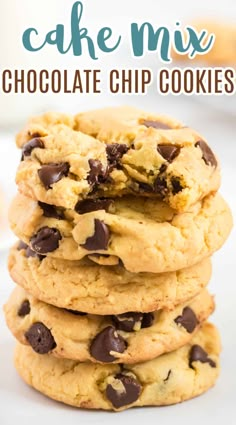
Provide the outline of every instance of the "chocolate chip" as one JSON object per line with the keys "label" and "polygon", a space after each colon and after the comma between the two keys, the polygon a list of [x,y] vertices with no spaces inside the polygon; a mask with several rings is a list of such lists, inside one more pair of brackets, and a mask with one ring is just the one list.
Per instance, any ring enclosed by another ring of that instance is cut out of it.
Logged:
{"label": "chocolate chip", "polygon": [[34,251],[29,247],[27,247],[26,252],[25,254],[26,258],[31,258],[29,257],[37,258],[41,261],[46,257],[43,255],[41,255]]}
{"label": "chocolate chip", "polygon": [[78,202],[75,207],[75,211],[80,214],[83,214],[88,213],[93,211],[102,210],[108,211],[110,207],[110,206],[114,204],[114,201],[110,199],[86,199],[82,201],[80,201]]}
{"label": "chocolate chip", "polygon": [[98,258],[102,257],[103,258],[108,258],[111,256],[108,254],[104,254],[96,253],[91,254],[93,255],[89,255],[89,257],[93,257]]}
{"label": "chocolate chip", "polygon": [[28,136],[30,136],[32,138],[41,138],[42,134],[38,133],[40,132],[31,133],[31,131],[29,131],[27,132]]}
{"label": "chocolate chip", "polygon": [[50,218],[54,218],[60,220],[61,220],[65,219],[64,212],[60,209],[52,205],[47,204],[39,201],[38,203],[39,207],[43,210],[43,216]]}
{"label": "chocolate chip", "polygon": [[124,313],[119,315],[113,316],[112,315],[112,319],[115,324],[117,329],[120,330],[127,332],[131,332],[137,330],[141,328],[146,328],[151,326],[153,322],[154,317],[152,313],[147,313],[127,312],[129,313]]}
{"label": "chocolate chip", "polygon": [[154,192],[154,191],[153,187],[146,183],[144,183],[140,182],[139,185],[139,189],[140,189],[145,192],[150,193]]}
{"label": "chocolate chip", "polygon": [[93,357],[97,360],[101,362],[113,362],[116,358],[109,353],[112,351],[119,353],[123,353],[126,348],[126,341],[119,335],[117,333],[115,328],[111,326],[108,326],[99,333],[93,340],[90,347],[90,352]]}
{"label": "chocolate chip", "polygon": [[109,241],[110,233],[108,226],[103,222],[97,219],[95,219],[94,224],[95,228],[93,236],[89,237],[86,241],[84,245],[80,245],[87,250],[91,251],[102,250],[107,250]]}
{"label": "chocolate chip", "polygon": [[187,307],[185,307],[182,312],[182,315],[178,316],[175,320],[174,318],[175,323],[184,327],[188,333],[192,333],[196,327],[199,323],[199,322],[194,312],[191,308]]}
{"label": "chocolate chip", "polygon": [[45,256],[37,254],[37,253],[30,248],[27,244],[20,240],[17,249],[18,251],[23,250],[27,251],[25,253],[26,258],[32,257],[36,257],[40,259],[41,261],[44,257],[45,259]]}
{"label": "chocolate chip", "polygon": [[183,188],[178,178],[173,177],[171,178],[172,190],[173,194],[175,195],[183,190]]}
{"label": "chocolate chip", "polygon": [[143,315],[142,326],[140,327],[145,328],[147,328],[151,326],[152,326],[154,320],[154,316],[153,313],[144,313]]}
{"label": "chocolate chip", "polygon": [[191,364],[196,361],[200,361],[202,363],[209,363],[210,366],[214,368],[216,367],[216,363],[211,359],[209,358],[207,353],[201,346],[197,345],[193,345],[190,351],[189,358],[189,367],[194,369],[194,366]]}
{"label": "chocolate chip", "polygon": [[154,182],[154,191],[164,197],[168,190],[167,187],[167,183],[165,179],[158,176]]}
{"label": "chocolate chip", "polygon": [[160,174],[165,172],[167,168],[167,165],[166,164],[162,164],[159,170],[159,172]]}
{"label": "chocolate chip", "polygon": [[178,156],[180,152],[180,148],[172,145],[168,145],[160,144],[157,147],[157,149],[161,156],[170,163]]}
{"label": "chocolate chip", "polygon": [[59,231],[55,228],[43,227],[32,237],[30,241],[32,246],[33,250],[40,254],[45,254],[49,252],[52,252],[58,248],[59,244],[59,242],[62,238],[62,237]]}
{"label": "chocolate chip", "polygon": [[38,174],[40,179],[44,186],[47,190],[50,189],[53,184],[61,180],[62,178],[67,176],[69,172],[69,164],[67,163],[51,163],[46,165],[42,165],[41,169],[38,170]]}
{"label": "chocolate chip", "polygon": [[102,163],[98,160],[95,160],[91,159],[87,162],[89,162],[90,170],[89,174],[87,178],[88,182],[91,186],[97,185],[105,182],[108,175],[108,169],[106,169],[104,168]]}
{"label": "chocolate chip", "polygon": [[150,127],[152,127],[158,129],[164,129],[166,130],[171,129],[173,128],[169,126],[169,125],[159,121],[148,120],[144,120],[143,122],[142,120],[142,125],[143,125],[149,128]]}
{"label": "chocolate chip", "polygon": [[[121,382],[117,382],[117,385],[112,386],[112,384],[108,384],[106,390],[106,395],[114,407],[118,409],[123,406],[125,406],[134,402],[138,399],[141,392],[141,385],[138,380],[138,379],[131,376],[120,373],[113,378]],[[119,383],[122,389],[121,391],[119,387]]]}
{"label": "chocolate chip", "polygon": [[113,144],[108,144],[106,147],[106,151],[109,164],[109,171],[118,166],[120,160],[123,156],[129,149],[129,147],[125,144],[121,144],[115,143]]}
{"label": "chocolate chip", "polygon": [[39,138],[33,138],[23,146],[22,153],[22,159],[25,159],[23,158],[31,155],[33,149],[37,148],[44,149],[45,146],[44,145],[43,141]]}
{"label": "chocolate chip", "polygon": [[166,382],[168,381],[171,374],[171,370],[169,370],[167,376],[163,381]]}
{"label": "chocolate chip", "polygon": [[69,309],[65,309],[66,311],[74,315],[80,316],[84,316],[88,314],[87,313],[74,310]]}
{"label": "chocolate chip", "polygon": [[23,301],[17,313],[19,317],[24,317],[30,313],[31,307],[30,309],[30,304],[28,300],[24,300],[26,301]]}
{"label": "chocolate chip", "polygon": [[29,329],[25,334],[26,339],[29,343],[35,352],[39,354],[46,354],[52,350],[56,347],[56,344],[51,332],[44,324],[40,322],[35,322]]}
{"label": "chocolate chip", "polygon": [[27,249],[28,247],[28,245],[22,241],[20,240],[18,244],[17,249],[18,251]]}
{"label": "chocolate chip", "polygon": [[131,332],[135,330],[135,324],[136,326],[140,324],[140,329],[142,323],[143,315],[142,313],[130,312],[126,313],[124,313],[119,315],[113,316],[112,315],[112,319],[115,324],[117,329],[127,332]]}
{"label": "chocolate chip", "polygon": [[201,140],[195,144],[195,147],[199,147],[201,149],[202,153],[202,158],[207,165],[210,165],[216,167],[217,165],[217,161],[212,151],[208,145],[207,144],[207,143]]}

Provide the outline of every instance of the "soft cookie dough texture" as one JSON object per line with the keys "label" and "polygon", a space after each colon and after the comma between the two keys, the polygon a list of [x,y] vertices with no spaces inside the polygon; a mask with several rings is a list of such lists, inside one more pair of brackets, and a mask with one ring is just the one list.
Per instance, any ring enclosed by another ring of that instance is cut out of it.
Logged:
{"label": "soft cookie dough texture", "polygon": [[[56,217],[58,211],[54,210],[50,217],[38,203],[21,195],[17,195],[12,204],[9,217],[11,227],[15,234],[39,254],[46,255],[60,259],[75,260],[80,260],[89,255],[96,262],[98,254],[111,256],[112,259],[120,259],[129,272],[150,272],[157,273],[173,271],[190,266],[209,256],[221,247],[228,236],[232,226],[232,218],[231,213],[226,203],[220,195],[216,194],[207,197],[196,204],[186,213],[178,214],[163,202],[147,198],[124,197],[112,200],[112,211],[103,209],[81,214],[71,211],[64,211],[64,217]],[[143,256],[140,261],[140,252]]]}
{"label": "soft cookie dough texture", "polygon": [[[19,287],[14,290],[5,307],[6,321],[11,331],[21,343],[32,346],[36,352],[50,352],[55,356],[74,360],[107,363],[135,363],[147,361],[163,354],[177,349],[190,341],[194,333],[198,330],[200,325],[214,311],[214,302],[207,290],[203,290],[199,295],[185,303],[179,305],[172,311],[159,310],[152,313],[141,314],[137,313],[127,313],[119,316],[83,315],[79,312],[74,312],[57,308],[36,299]],[[49,336],[46,342],[38,341],[36,333],[46,326],[46,332]],[[54,341],[53,349],[48,343],[52,336]],[[117,342],[120,346],[113,345]]]}
{"label": "soft cookie dough texture", "polygon": [[136,406],[163,405],[178,403],[196,396],[204,392],[214,385],[219,373],[219,362],[220,342],[218,332],[213,325],[206,323],[190,342],[177,350],[146,362],[134,365],[100,365],[87,362],[80,362],[62,359],[57,359],[51,355],[39,356],[29,347],[19,344],[16,349],[15,356],[15,366],[22,378],[30,385],[47,396],[70,405],[83,408],[111,410],[121,410]]}
{"label": "soft cookie dough texture", "polygon": [[171,310],[180,303],[184,303],[204,289],[210,280],[211,274],[211,263],[209,258],[191,267],[174,272],[158,274],[150,273],[130,273],[122,265],[112,266],[106,266],[98,265],[90,260],[78,261],[58,260],[51,257],[46,257],[42,260],[29,249],[19,249],[18,245],[11,249],[8,263],[10,275],[15,282],[36,298],[58,307],[90,313],[104,315],[125,313],[130,311],[139,312],[149,312],[161,309]]}
{"label": "soft cookie dough texture", "polygon": [[162,199],[178,212],[187,211],[191,206],[207,195],[218,190],[220,183],[220,172],[218,160],[201,135],[177,121],[169,117],[146,113],[132,107],[118,107],[78,114],[74,117],[61,114],[48,114],[31,119],[24,130],[17,136],[17,144],[22,150],[22,161],[18,169],[16,179],[20,192],[33,199],[57,206],[74,209],[78,201],[88,198],[114,197],[132,194]]}

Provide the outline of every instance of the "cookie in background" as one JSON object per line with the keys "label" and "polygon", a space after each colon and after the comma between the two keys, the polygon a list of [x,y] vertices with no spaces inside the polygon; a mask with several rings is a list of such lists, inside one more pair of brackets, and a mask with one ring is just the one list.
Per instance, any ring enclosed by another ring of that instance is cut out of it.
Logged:
{"label": "cookie in background", "polygon": [[204,63],[210,66],[236,66],[236,24],[232,22],[209,19],[203,19],[194,20],[190,25],[199,31],[204,30],[215,35],[215,40],[214,44],[212,48],[207,54],[201,55],[196,55],[194,59],[190,59],[185,55],[181,55],[174,51],[171,56],[176,60],[187,63],[191,64],[196,63]]}

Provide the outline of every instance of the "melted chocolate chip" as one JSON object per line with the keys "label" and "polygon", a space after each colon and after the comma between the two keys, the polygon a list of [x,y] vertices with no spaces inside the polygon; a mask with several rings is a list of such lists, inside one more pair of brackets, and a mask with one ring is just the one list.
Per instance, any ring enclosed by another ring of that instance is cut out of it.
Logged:
{"label": "melted chocolate chip", "polygon": [[60,209],[54,206],[55,205],[50,205],[39,201],[38,203],[39,207],[43,210],[43,214],[45,217],[59,219],[57,220],[61,220],[65,219],[64,212]]}
{"label": "melted chocolate chip", "polygon": [[161,156],[170,163],[178,156],[180,152],[180,148],[173,145],[165,145],[161,144],[157,146],[157,149]]}
{"label": "melted chocolate chip", "polygon": [[157,177],[154,183],[154,191],[164,197],[168,190],[167,187],[167,183],[165,179],[160,177]]}
{"label": "melted chocolate chip", "polygon": [[207,143],[201,140],[195,144],[195,147],[199,147],[201,149],[202,153],[202,158],[207,165],[210,165],[216,167],[217,165],[217,161],[212,151],[208,145],[207,144]]}
{"label": "melted chocolate chip", "polygon": [[46,257],[43,255],[41,255],[34,251],[29,247],[27,247],[25,255],[27,259],[28,258],[32,257],[37,258],[41,261]]}
{"label": "melted chocolate chip", "polygon": [[182,315],[179,316],[174,320],[176,324],[180,325],[184,327],[188,333],[192,333],[196,327],[199,323],[199,322],[194,312],[191,308],[187,307],[185,307],[182,312]]}
{"label": "melted chocolate chip", "polygon": [[28,136],[30,136],[32,138],[41,138],[43,135],[38,132],[33,133],[30,131],[27,132]]}
{"label": "melted chocolate chip", "polygon": [[74,310],[69,309],[65,309],[66,311],[74,315],[80,316],[84,316],[88,314],[87,313]]}
{"label": "melted chocolate chip", "polygon": [[30,309],[30,304],[28,300],[24,300],[26,301],[23,301],[17,313],[19,317],[24,317],[30,313],[31,307]]}
{"label": "melted chocolate chip", "polygon": [[80,214],[85,214],[93,211],[102,210],[108,211],[110,207],[110,206],[114,204],[114,201],[110,199],[86,199],[82,201],[80,201],[78,202],[75,207],[75,211]]}
{"label": "melted chocolate chip", "polygon": [[105,258],[109,258],[110,256],[109,254],[105,254],[95,253],[91,254],[93,255],[89,255],[90,257],[101,258],[99,257]]}
{"label": "melted chocolate chip", "polygon": [[210,366],[214,368],[216,367],[216,363],[211,359],[209,358],[207,353],[201,346],[197,345],[193,345],[190,351],[189,358],[189,367],[194,369],[193,362],[198,361],[202,363],[209,363]]}
{"label": "melted chocolate chip", "polygon": [[126,342],[120,335],[118,335],[115,328],[111,326],[108,326],[99,333],[93,340],[90,347],[90,351],[91,355],[97,360],[101,362],[113,362],[116,358],[110,354],[111,351],[119,353],[123,353],[127,347]]}
{"label": "melted chocolate chip", "polygon": [[159,172],[160,174],[165,172],[167,168],[167,165],[166,164],[162,164],[159,170]]}
{"label": "melted chocolate chip", "polygon": [[153,313],[144,313],[143,315],[142,326],[140,327],[145,328],[147,328],[151,326],[152,326],[154,320],[154,316]]}
{"label": "melted chocolate chip", "polygon": [[55,228],[43,227],[32,237],[30,241],[32,246],[33,250],[40,254],[45,254],[49,252],[53,252],[55,250],[59,247],[59,242],[62,238],[60,232]]}
{"label": "melted chocolate chip", "polygon": [[127,312],[129,313],[124,313],[119,315],[113,316],[112,317],[113,322],[115,323],[117,329],[120,330],[127,332],[131,332],[139,329],[135,329],[138,324],[141,328],[146,328],[151,326],[153,322],[154,317],[152,313],[147,313]]}
{"label": "melted chocolate chip", "polygon": [[165,379],[164,378],[164,382],[167,382],[168,381],[171,374],[171,370],[169,370],[167,375]]}
{"label": "melted chocolate chip", "polygon": [[109,241],[110,233],[108,226],[103,222],[97,219],[95,219],[95,228],[93,236],[90,237],[86,240],[85,244],[81,245],[83,248],[89,251],[103,250],[107,250]]}
{"label": "melted chocolate chip", "polygon": [[25,337],[35,352],[39,354],[46,354],[52,350],[56,347],[56,344],[51,332],[44,324],[40,322],[35,322],[29,329],[25,334]]}
{"label": "melted chocolate chip", "polygon": [[130,312],[127,313],[121,314],[120,315],[112,316],[112,319],[115,324],[117,329],[127,332],[131,332],[135,330],[135,325],[139,324],[140,321],[140,329],[142,323],[143,315],[142,313]]}
{"label": "melted chocolate chip", "polygon": [[126,375],[122,373],[118,373],[114,378],[120,382],[121,386],[121,389],[123,385],[123,391],[118,390],[110,384],[107,385],[106,392],[107,397],[115,408],[119,408],[135,402],[138,398],[141,392],[142,387],[137,378],[135,378],[132,376]]}
{"label": "melted chocolate chip", "polygon": [[62,178],[67,176],[69,172],[69,164],[67,163],[49,163],[51,164],[42,165],[41,169],[38,170],[38,174],[40,179],[44,186],[47,190],[50,189],[53,184],[61,180]]}
{"label": "melted chocolate chip", "polygon": [[37,254],[37,253],[30,248],[27,244],[20,240],[17,249],[18,251],[23,250],[25,250],[25,254],[26,258],[32,257],[36,257],[40,259],[41,261],[44,257],[45,259],[45,256]]}
{"label": "melted chocolate chip", "polygon": [[179,180],[180,179],[178,179],[174,177],[173,176],[171,180],[172,188],[173,195],[175,195],[183,190],[183,188]]}
{"label": "melted chocolate chip", "polygon": [[115,143],[113,144],[108,144],[106,147],[106,151],[109,164],[109,171],[111,171],[114,167],[118,168],[119,162],[120,160],[123,156],[128,150],[129,149],[127,145],[125,144],[121,144]]}
{"label": "melted chocolate chip", "polygon": [[105,182],[108,175],[108,170],[106,169],[104,169],[103,165],[99,160],[95,160],[91,159],[89,161],[90,171],[87,179],[89,184],[92,186],[100,184]]}
{"label": "melted chocolate chip", "polygon": [[26,157],[31,155],[33,149],[37,148],[44,149],[45,146],[44,145],[43,141],[39,138],[37,137],[32,139],[23,146],[22,153],[22,159],[24,159]]}
{"label": "melted chocolate chip", "polygon": [[140,182],[139,185],[139,189],[140,189],[145,192],[150,193],[154,192],[154,191],[153,187],[146,183]]}
{"label": "melted chocolate chip", "polygon": [[143,120],[141,124],[149,128],[150,127],[158,129],[161,129],[168,130],[173,128],[169,126],[169,125],[159,121],[147,120]]}
{"label": "melted chocolate chip", "polygon": [[20,240],[18,244],[17,249],[18,251],[27,249],[28,247],[28,245],[22,241]]}

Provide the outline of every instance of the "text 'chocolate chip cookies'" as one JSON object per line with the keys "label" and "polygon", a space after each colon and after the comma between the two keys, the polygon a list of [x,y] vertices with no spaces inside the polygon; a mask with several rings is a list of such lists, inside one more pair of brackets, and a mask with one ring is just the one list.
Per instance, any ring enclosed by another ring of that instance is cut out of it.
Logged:
{"label": "text 'chocolate chip cookies'", "polygon": [[232,217],[228,206],[218,191],[220,184],[220,171],[219,160],[206,141],[200,134],[169,117],[147,113],[134,108],[120,107],[82,113],[75,116],[52,113],[32,118],[17,137],[17,145],[21,150],[21,158],[16,177],[19,192],[12,203],[9,214],[11,228],[20,240],[11,250],[8,263],[10,275],[17,285],[4,308],[7,325],[18,341],[15,356],[15,364],[19,373],[27,383],[53,399],[81,408],[119,411],[134,406],[156,406],[177,403],[201,394],[215,384],[219,371],[220,340],[216,328],[206,321],[214,310],[214,300],[206,288],[211,276],[211,255],[223,245],[232,228]]}

